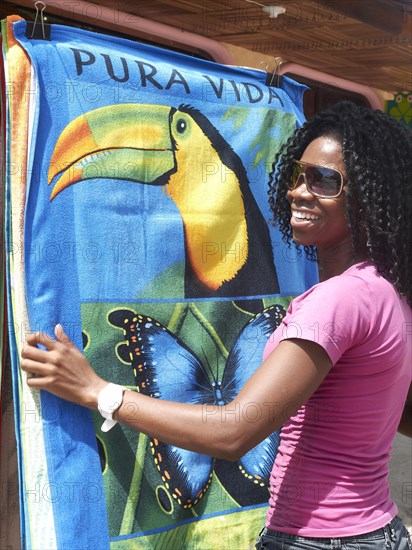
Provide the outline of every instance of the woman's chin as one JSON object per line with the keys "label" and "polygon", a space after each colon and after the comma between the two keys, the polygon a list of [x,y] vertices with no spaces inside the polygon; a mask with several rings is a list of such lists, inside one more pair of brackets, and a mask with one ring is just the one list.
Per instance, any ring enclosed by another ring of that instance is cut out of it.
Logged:
{"label": "woman's chin", "polygon": [[295,244],[302,246],[316,246],[316,244],[310,239],[309,239],[303,235],[300,235],[295,232],[293,232],[292,237]]}

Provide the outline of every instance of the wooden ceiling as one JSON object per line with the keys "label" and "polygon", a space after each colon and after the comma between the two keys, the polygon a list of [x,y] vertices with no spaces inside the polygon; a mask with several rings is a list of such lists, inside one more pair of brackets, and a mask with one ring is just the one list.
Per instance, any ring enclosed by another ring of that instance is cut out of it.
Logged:
{"label": "wooden ceiling", "polygon": [[[65,14],[67,24],[77,21],[118,32],[117,15],[120,11],[130,14],[130,21],[135,16],[164,24],[218,41],[247,49],[264,59],[280,56],[283,60],[301,65],[391,93],[412,90],[412,0],[127,0],[116,2],[112,0],[88,0],[87,5],[96,4],[96,10],[75,8],[85,3],[81,1],[68,10],[66,1],[55,0],[45,7],[49,14]],[[102,6],[113,10],[112,25],[87,16],[93,12],[97,13]],[[161,36],[131,32],[133,36],[168,45],[168,40]],[[34,0],[9,0],[8,5],[33,8]],[[269,17],[270,6],[282,6],[287,11],[276,18]],[[180,47],[175,41],[173,47]],[[126,19],[126,27],[123,32],[128,32]],[[67,12],[72,15],[67,19]]]}
{"label": "wooden ceiling", "polygon": [[[280,56],[286,61],[298,63],[320,71],[390,92],[412,90],[412,0],[260,0],[255,2],[251,0],[149,0],[120,3],[119,8],[127,12],[216,40],[245,48],[266,56]],[[262,8],[275,5],[283,6],[287,12],[272,19]],[[112,0],[95,0],[100,5],[113,6]]]}

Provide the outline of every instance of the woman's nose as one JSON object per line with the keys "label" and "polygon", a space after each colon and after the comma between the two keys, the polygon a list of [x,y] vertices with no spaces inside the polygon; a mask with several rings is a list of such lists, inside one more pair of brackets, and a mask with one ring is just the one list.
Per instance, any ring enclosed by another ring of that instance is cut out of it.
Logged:
{"label": "woman's nose", "polygon": [[305,200],[310,200],[315,199],[313,195],[308,189],[305,176],[302,174],[299,178],[296,185],[293,189],[289,189],[288,194],[292,200],[296,200],[300,199]]}

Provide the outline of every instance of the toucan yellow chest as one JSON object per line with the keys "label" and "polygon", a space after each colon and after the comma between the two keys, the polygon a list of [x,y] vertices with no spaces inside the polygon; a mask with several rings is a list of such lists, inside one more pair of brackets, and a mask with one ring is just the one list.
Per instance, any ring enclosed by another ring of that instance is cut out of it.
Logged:
{"label": "toucan yellow chest", "polygon": [[248,256],[248,231],[244,203],[237,174],[222,163],[215,149],[205,139],[198,143],[194,143],[190,149],[178,149],[175,153],[177,164],[180,168],[170,179],[167,186],[169,194],[179,209],[184,225],[188,258],[197,277],[211,289],[216,290],[226,281],[233,279],[242,267]]}

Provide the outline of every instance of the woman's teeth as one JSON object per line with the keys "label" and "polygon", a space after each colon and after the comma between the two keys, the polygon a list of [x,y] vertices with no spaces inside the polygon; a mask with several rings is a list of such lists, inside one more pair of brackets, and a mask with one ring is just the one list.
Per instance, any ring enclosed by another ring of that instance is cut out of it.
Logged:
{"label": "woman's teeth", "polygon": [[299,219],[312,220],[316,220],[320,219],[320,217],[312,214],[295,211],[292,213],[293,217]]}

